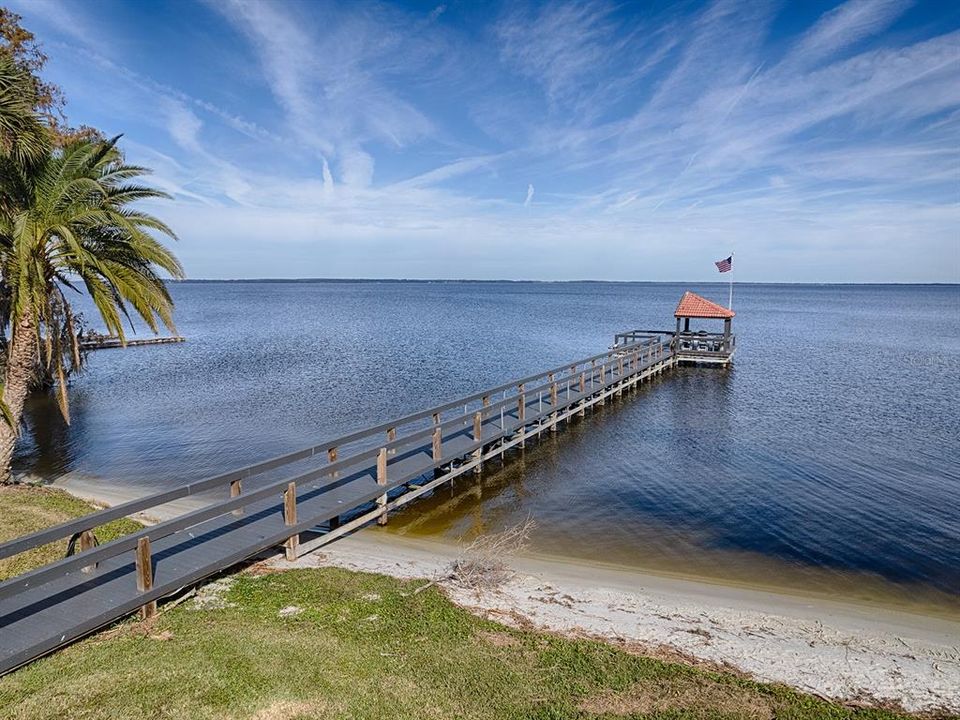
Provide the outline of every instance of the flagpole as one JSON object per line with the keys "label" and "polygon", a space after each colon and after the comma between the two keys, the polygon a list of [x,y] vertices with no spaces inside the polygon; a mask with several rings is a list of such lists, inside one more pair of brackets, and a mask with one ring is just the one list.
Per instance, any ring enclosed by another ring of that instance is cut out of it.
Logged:
{"label": "flagpole", "polygon": [[732,251],[730,255],[731,261],[731,272],[729,284],[729,292],[728,309],[732,310],[733,283],[733,257],[734,253]]}

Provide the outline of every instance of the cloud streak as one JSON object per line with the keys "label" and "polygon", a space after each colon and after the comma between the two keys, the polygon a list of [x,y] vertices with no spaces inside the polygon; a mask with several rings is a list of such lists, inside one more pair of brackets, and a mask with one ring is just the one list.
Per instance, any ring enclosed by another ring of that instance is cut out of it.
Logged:
{"label": "cloud streak", "polygon": [[[53,36],[52,62],[70,98],[89,111],[89,122],[128,123],[129,154],[158,168],[157,182],[177,196],[177,205],[163,211],[179,229],[188,268],[195,277],[221,273],[212,247],[248,252],[251,264],[232,258],[232,274],[457,277],[510,277],[503,256],[525,276],[547,278],[674,279],[709,275],[717,247],[737,246],[740,278],[761,280],[960,280],[957,185],[960,175],[960,28],[913,18],[922,8],[904,0],[850,0],[785,31],[773,5],[721,0],[652,15],[604,2],[510,3],[485,24],[456,4],[412,11],[381,4],[214,1],[201,8],[223,35],[224,60],[253,70],[225,88],[188,80],[189,67],[160,78],[108,39],[113,29],[96,6],[66,1],[19,8]],[[600,258],[570,251],[601,241],[606,251]]]}

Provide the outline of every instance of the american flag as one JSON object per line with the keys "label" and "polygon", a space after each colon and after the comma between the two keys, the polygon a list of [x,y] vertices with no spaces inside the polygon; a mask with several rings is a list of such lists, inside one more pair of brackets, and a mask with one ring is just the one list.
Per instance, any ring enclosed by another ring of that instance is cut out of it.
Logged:
{"label": "american flag", "polygon": [[732,270],[732,255],[727,258],[714,263],[720,273],[728,272]]}

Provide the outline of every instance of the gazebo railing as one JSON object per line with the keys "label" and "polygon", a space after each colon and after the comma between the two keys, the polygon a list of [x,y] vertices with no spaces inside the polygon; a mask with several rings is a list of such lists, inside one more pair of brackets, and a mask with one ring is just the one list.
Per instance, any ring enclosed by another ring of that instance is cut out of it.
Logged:
{"label": "gazebo railing", "polygon": [[681,332],[675,339],[677,352],[731,354],[735,348],[735,335],[726,335],[722,333],[692,332]]}

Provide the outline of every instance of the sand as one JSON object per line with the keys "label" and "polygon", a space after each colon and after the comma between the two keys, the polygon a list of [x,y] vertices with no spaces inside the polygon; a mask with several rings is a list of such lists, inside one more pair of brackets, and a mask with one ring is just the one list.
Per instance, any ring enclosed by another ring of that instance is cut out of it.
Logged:
{"label": "sand", "polygon": [[[433,579],[454,602],[481,615],[511,625],[607,640],[643,651],[734,668],[762,681],[783,683],[814,694],[842,701],[892,703],[910,711],[960,711],[960,621],[925,616],[891,609],[735,587],[545,557],[521,556],[508,559],[514,577],[498,588],[479,591],[465,589],[443,578],[460,549],[449,544],[388,534],[369,527],[290,564],[279,555],[268,560],[276,570],[332,566],[405,578]],[[76,475],[64,477],[54,485],[96,504],[111,505],[132,499],[137,493]],[[149,523],[162,520],[203,504],[201,499],[188,498],[138,518]]]}
{"label": "sand", "polygon": [[[759,680],[780,683],[836,700],[892,703],[910,711],[946,710],[960,713],[960,623],[897,611],[772,593],[641,573],[631,569],[614,569],[537,557],[516,557],[509,561],[516,575],[496,590],[466,590],[449,581],[437,581],[454,602],[484,616],[513,626],[530,626],[567,635],[599,638],[661,654],[665,649],[696,660],[737,669]],[[394,536],[368,529],[332,544],[322,551],[290,563],[278,557],[270,561],[275,568],[334,566],[404,578],[442,578],[459,549],[446,544]]]}

